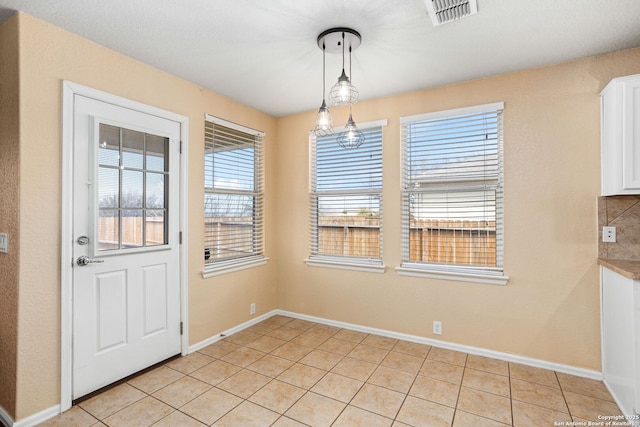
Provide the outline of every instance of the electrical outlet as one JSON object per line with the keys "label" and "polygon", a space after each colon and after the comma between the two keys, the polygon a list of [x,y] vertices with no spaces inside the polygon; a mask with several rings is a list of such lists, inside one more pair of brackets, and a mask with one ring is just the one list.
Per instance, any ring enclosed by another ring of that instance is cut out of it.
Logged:
{"label": "electrical outlet", "polygon": [[250,314],[253,315],[256,313],[256,305],[255,303],[251,303],[250,306]]}
{"label": "electrical outlet", "polygon": [[437,335],[442,335],[442,323],[439,321],[433,321],[433,333]]}
{"label": "electrical outlet", "polygon": [[8,234],[6,233],[0,233],[0,252],[4,253],[8,253]]}
{"label": "electrical outlet", "polygon": [[606,226],[603,227],[602,236],[602,241],[605,242],[616,242],[616,227]]}

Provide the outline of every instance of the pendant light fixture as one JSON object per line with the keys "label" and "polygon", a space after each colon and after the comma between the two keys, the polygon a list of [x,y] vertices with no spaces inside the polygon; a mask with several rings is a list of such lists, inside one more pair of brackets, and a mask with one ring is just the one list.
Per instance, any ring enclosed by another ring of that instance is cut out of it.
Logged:
{"label": "pendant light fixture", "polygon": [[[342,47],[342,72],[337,82],[330,91],[329,96],[330,101],[333,106],[348,106],[356,103],[359,96],[359,92],[352,84],[345,72],[345,41],[346,31],[341,32],[342,39],[341,43]],[[349,51],[351,54],[352,47],[350,43],[349,47]]]}
{"label": "pendant light fixture", "polygon": [[322,46],[323,54],[323,71],[322,94],[323,98],[321,106],[318,111],[316,120],[316,124],[313,132],[317,136],[328,136],[333,134],[334,132],[331,114],[329,109],[326,104],[325,99],[325,57],[326,47],[323,42]]}
{"label": "pendant light fixture", "polygon": [[[355,123],[352,118],[352,105],[350,102],[349,107],[349,118],[342,132],[338,136],[337,141],[340,146],[347,149],[358,148],[364,143],[365,139],[364,135],[357,127]],[[351,46],[349,49],[349,63],[350,73],[352,76],[351,63]]]}
{"label": "pendant light fixture", "polygon": [[360,147],[365,141],[364,135],[357,127],[353,120],[350,112],[349,118],[342,132],[338,135],[337,140],[338,144],[342,147],[346,149],[351,149]]}
{"label": "pendant light fixture", "polygon": [[[337,82],[330,91],[329,96],[330,104],[334,106],[349,106],[349,118],[343,130],[337,137],[338,144],[347,149],[360,147],[365,141],[363,133],[359,131],[352,117],[352,106],[358,101],[359,93],[345,72],[345,48],[348,47],[349,55],[349,70],[351,75],[351,52],[361,44],[361,35],[353,29],[340,27],[329,29],[321,33],[317,39],[318,46],[323,50],[323,99],[324,97],[324,83],[325,63],[324,59],[325,51],[332,53],[342,53],[342,72]],[[330,122],[329,110],[324,99],[318,113],[314,133],[319,136],[331,135],[331,133],[325,133],[321,124],[327,123],[327,117]]]}

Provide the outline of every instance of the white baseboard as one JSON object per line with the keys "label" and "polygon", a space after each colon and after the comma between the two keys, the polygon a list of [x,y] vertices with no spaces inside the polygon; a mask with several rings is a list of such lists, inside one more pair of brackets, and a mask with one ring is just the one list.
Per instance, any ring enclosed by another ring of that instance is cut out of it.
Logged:
{"label": "white baseboard", "polygon": [[603,381],[603,373],[596,371],[537,359],[481,348],[432,339],[375,328],[343,322],[276,309],[226,331],[222,334],[215,336],[189,347],[189,352],[196,351],[221,339],[226,336],[240,331],[274,315],[281,315],[314,322],[332,326],[404,340],[462,352],[470,354],[488,357],[497,359],[550,370],[585,378]]}
{"label": "white baseboard", "polygon": [[[343,322],[277,309],[261,315],[188,347],[188,353],[195,352],[228,336],[243,330],[275,315],[280,315],[362,332],[369,333],[462,352],[540,368],[547,369],[580,377],[603,381],[603,376],[601,372],[512,354],[438,340]],[[60,414],[62,407],[58,404],[21,420],[14,422],[5,410],[0,405],[0,421],[8,427],[31,427],[43,422]],[[620,408],[624,410],[613,393],[611,393]],[[611,391],[605,380],[605,386]]]}
{"label": "white baseboard", "polygon": [[0,407],[0,420],[8,427],[32,427],[44,422],[60,414],[61,410],[61,406],[58,404],[42,411],[25,418],[18,421],[13,421],[11,417],[7,414],[4,408]]}
{"label": "white baseboard", "polygon": [[11,417],[1,405],[0,406],[0,424],[7,427],[12,427],[13,425],[13,421]]}
{"label": "white baseboard", "polygon": [[622,402],[617,395],[613,389],[608,383],[606,377],[605,377],[603,381],[605,386],[613,398],[615,402],[620,409],[624,415],[630,417],[626,421],[630,423],[630,426],[635,427],[640,426],[640,420],[635,417],[639,414],[634,413],[634,408],[626,407],[622,404]]}
{"label": "white baseboard", "polygon": [[603,377],[602,372],[522,356],[487,349],[464,345],[406,334],[375,328],[306,315],[279,309],[276,309],[228,330],[218,335],[209,338],[189,347],[189,353],[199,350],[227,336],[247,328],[274,315],[280,315],[347,329],[423,344],[501,360],[554,371],[580,377],[602,381]]}
{"label": "white baseboard", "polygon": [[318,317],[300,314],[283,310],[274,310],[272,313],[296,318],[338,327],[409,341],[462,352],[470,354],[488,357],[510,362],[551,370],[580,377],[603,381],[603,376],[602,372],[531,358],[487,349],[464,345],[412,335],[394,332],[390,331],[326,319]]}
{"label": "white baseboard", "polygon": [[191,353],[201,349],[220,340],[226,336],[231,335],[245,329],[266,319],[276,314],[278,314],[276,310],[271,311],[256,317],[250,320],[218,334],[199,342],[193,345],[189,346],[188,353]]}

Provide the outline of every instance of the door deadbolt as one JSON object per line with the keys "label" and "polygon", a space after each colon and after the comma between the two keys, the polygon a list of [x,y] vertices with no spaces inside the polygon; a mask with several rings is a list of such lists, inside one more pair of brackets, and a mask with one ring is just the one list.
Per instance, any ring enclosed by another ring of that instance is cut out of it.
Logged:
{"label": "door deadbolt", "polygon": [[81,236],[77,238],[77,242],[79,245],[83,245],[83,246],[88,244],[89,242],[89,238],[86,236]]}

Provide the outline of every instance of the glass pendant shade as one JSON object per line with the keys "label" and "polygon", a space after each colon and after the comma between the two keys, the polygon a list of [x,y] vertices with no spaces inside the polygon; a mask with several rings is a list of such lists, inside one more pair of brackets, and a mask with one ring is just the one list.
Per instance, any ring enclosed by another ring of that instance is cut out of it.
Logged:
{"label": "glass pendant shade", "polygon": [[[361,35],[351,28],[339,27],[326,30],[318,35],[317,43],[323,52],[323,99],[325,95],[325,51],[342,54],[342,72],[337,82],[328,93],[329,104],[333,106],[349,106],[349,118],[344,128],[336,137],[336,142],[345,149],[359,148],[365,141],[365,136],[357,127],[352,117],[351,108],[358,101],[359,92],[352,84],[345,71],[345,48],[348,47],[349,61],[349,71],[351,75],[351,52],[361,44]],[[322,104],[317,114],[316,125],[313,133],[317,136],[329,136],[334,134],[332,119],[324,98]]]}
{"label": "glass pendant shade", "polygon": [[364,143],[365,139],[364,135],[357,127],[350,114],[347,122],[342,132],[338,135],[337,140],[338,144],[342,147],[347,149],[358,148]]}
{"label": "glass pendant shade", "polygon": [[334,106],[349,106],[354,104],[358,101],[359,94],[358,90],[351,83],[343,68],[342,73],[337,82],[330,91],[329,96],[330,103]]}
{"label": "glass pendant shade", "polygon": [[313,132],[317,136],[328,136],[334,134],[332,119],[329,109],[326,104],[325,100],[323,98],[322,104],[318,111],[316,120],[316,124]]}

